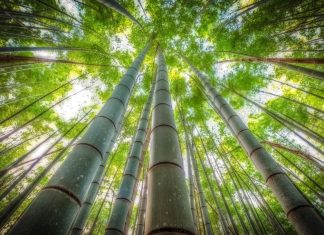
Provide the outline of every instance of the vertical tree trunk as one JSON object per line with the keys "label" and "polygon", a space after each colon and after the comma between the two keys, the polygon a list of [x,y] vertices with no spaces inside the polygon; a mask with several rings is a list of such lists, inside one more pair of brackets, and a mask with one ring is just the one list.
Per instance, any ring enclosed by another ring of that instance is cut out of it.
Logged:
{"label": "vertical tree trunk", "polygon": [[94,201],[96,197],[105,175],[108,169],[105,172],[105,166],[112,149],[120,131],[122,125],[119,125],[119,129],[112,140],[105,155],[105,156],[104,162],[100,165],[87,193],[86,199],[82,202],[82,206],[75,221],[71,230],[70,235],[81,235],[82,233],[88,217]]}
{"label": "vertical tree trunk", "polygon": [[153,95],[154,87],[155,82],[153,82],[150,93],[148,97],[147,101],[143,109],[141,117],[138,124],[137,131],[133,139],[131,150],[128,156],[127,164],[126,164],[122,180],[116,200],[113,206],[112,212],[108,221],[105,234],[109,234],[111,233],[118,234],[125,234],[126,230],[127,218],[131,208],[133,201],[134,190],[135,191],[140,170],[140,166],[142,162],[144,157],[142,153],[145,151],[143,147],[148,130],[149,119]]}
{"label": "vertical tree trunk", "polygon": [[103,157],[107,150],[113,137],[118,129],[118,125],[122,117],[123,112],[127,105],[135,83],[135,79],[141,64],[151,44],[150,42],[140,55],[136,59],[114,91],[111,97],[106,103],[94,120],[88,130],[61,166],[56,172],[46,187],[41,191],[22,216],[10,232],[10,234],[67,234],[72,224],[75,219],[90,185],[100,165],[103,161]]}
{"label": "vertical tree trunk", "polygon": [[141,27],[143,27],[142,26],[134,16],[130,13],[115,0],[96,0],[99,2],[106,6],[107,6],[115,10],[121,14],[127,17],[135,23]]}
{"label": "vertical tree trunk", "polygon": [[[109,195],[109,191],[110,191],[115,178],[118,171],[118,169],[116,169],[114,174],[113,175],[112,179],[108,187],[108,189],[107,189],[103,199],[98,210],[93,223],[90,228],[88,235],[92,235],[96,227],[96,225],[98,221],[99,216],[104,205],[104,204],[106,201]],[[110,205],[110,209],[112,206],[113,205]]]}
{"label": "vertical tree trunk", "polygon": [[195,179],[197,187],[198,192],[198,196],[200,203],[200,208],[202,212],[202,216],[204,224],[206,234],[209,235],[213,234],[212,226],[211,225],[208,210],[206,202],[204,193],[202,189],[202,184],[201,186],[200,178],[197,161],[196,160],[194,157],[192,148],[190,144],[191,143],[188,143],[189,147],[189,156],[192,162],[193,166]]}
{"label": "vertical tree trunk", "polygon": [[135,234],[138,235],[143,235],[144,233],[144,220],[145,220],[144,216],[146,212],[147,194],[147,175],[145,175],[144,186],[143,191],[141,197],[140,203],[139,216],[138,222],[136,227],[136,231]]}
{"label": "vertical tree trunk", "polygon": [[[105,155],[104,162],[100,165],[98,169],[95,177],[91,184],[91,185],[87,193],[86,199],[83,202],[82,206],[78,215],[75,221],[71,230],[70,235],[75,235],[82,234],[85,225],[90,212],[92,206],[100,187],[101,187],[103,181],[105,176],[108,171],[112,161],[113,161],[115,154],[112,156],[109,165],[107,166],[105,171],[104,172],[105,166],[108,160],[108,156],[110,156],[112,148],[113,148],[116,140],[119,136],[121,130],[123,126],[123,121],[125,120],[121,120],[119,126],[118,130],[114,137],[111,141],[111,143]],[[131,109],[129,113],[125,119],[127,119],[129,114],[131,113]],[[125,114],[126,110],[124,110],[123,117]]]}
{"label": "vertical tree trunk", "polygon": [[193,218],[195,229],[196,227],[195,211],[194,200],[194,194],[193,189],[194,191],[193,184],[193,178],[191,162],[190,158],[192,153],[189,146],[189,140],[187,140],[187,135],[186,138],[186,142],[187,160],[187,165],[189,180],[189,190],[190,202],[191,210]]}
{"label": "vertical tree trunk", "polygon": [[[140,163],[140,167],[141,169],[143,162],[144,164],[144,159],[149,146],[151,129],[147,129],[147,133],[145,139],[145,143],[144,143],[141,155],[142,155],[141,157],[142,161]],[[131,221],[132,211],[134,204],[135,203],[132,203],[127,216],[124,233],[127,234],[128,234],[129,226]],[[132,196],[132,201],[134,202],[135,200],[137,188],[138,181],[137,180],[135,187],[135,189]],[[147,163],[145,166],[145,176],[147,172]],[[140,176],[141,175],[138,175],[138,179]],[[140,173],[139,171],[138,173]],[[155,87],[155,84],[154,85]],[[133,231],[134,233],[134,230]]]}
{"label": "vertical tree trunk", "polygon": [[291,181],[285,173],[272,157],[262,146],[223,97],[212,88],[206,77],[199,71],[186,59],[189,64],[200,80],[202,85],[206,92],[208,98],[214,105],[215,110],[229,127],[232,132],[253,162],[256,167],[260,172],[267,184],[272,190],[280,203],[287,216],[299,234],[318,234],[322,231],[324,231],[324,223],[321,217],[304,197]]}
{"label": "vertical tree trunk", "polygon": [[178,136],[173,115],[167,72],[164,56],[160,49],[158,57],[158,66],[155,91],[154,96],[153,114],[152,123],[150,160],[148,172],[148,192],[147,211],[145,221],[145,234],[180,233],[195,234],[194,224],[190,209],[189,197],[185,182],[185,178]]}

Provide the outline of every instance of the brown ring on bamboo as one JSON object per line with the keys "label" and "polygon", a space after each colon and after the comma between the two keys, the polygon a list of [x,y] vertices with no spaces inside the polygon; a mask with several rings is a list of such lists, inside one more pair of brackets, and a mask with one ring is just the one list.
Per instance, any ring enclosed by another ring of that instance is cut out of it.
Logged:
{"label": "brown ring on bamboo", "polygon": [[71,191],[59,185],[49,185],[51,186],[47,186],[42,189],[42,191],[48,189],[56,190],[63,193],[67,195],[75,201],[80,207],[82,206],[82,202],[81,201],[78,197],[77,195],[76,195]]}
{"label": "brown ring on bamboo", "polygon": [[77,143],[77,145],[85,145],[90,147],[96,150],[100,155],[101,160],[103,161],[103,156],[101,152],[97,147],[93,145],[88,143],[84,143],[80,142],[81,143]]}

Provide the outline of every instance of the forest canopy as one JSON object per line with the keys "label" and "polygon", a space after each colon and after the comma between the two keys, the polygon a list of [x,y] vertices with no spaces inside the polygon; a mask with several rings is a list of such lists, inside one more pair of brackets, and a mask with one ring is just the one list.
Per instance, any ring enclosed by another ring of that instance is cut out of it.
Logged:
{"label": "forest canopy", "polygon": [[324,229],[323,215],[324,211],[324,67],[323,2],[314,0],[177,0],[152,1],[141,0],[0,0],[0,228],[0,234],[78,234],[152,234],[166,232],[192,234],[320,234],[320,228]]}

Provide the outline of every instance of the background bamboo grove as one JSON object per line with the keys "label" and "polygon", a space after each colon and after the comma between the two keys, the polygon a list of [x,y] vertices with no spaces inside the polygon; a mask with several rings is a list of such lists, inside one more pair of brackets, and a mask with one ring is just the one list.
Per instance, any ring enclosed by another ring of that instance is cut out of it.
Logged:
{"label": "background bamboo grove", "polygon": [[324,230],[324,111],[323,2],[311,0],[226,0],[216,1],[82,0],[0,0],[0,228],[0,234],[198,234],[322,234]]}

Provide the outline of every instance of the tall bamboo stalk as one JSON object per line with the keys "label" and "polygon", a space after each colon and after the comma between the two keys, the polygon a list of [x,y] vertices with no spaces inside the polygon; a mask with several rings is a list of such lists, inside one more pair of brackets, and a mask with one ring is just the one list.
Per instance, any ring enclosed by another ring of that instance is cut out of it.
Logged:
{"label": "tall bamboo stalk", "polygon": [[278,63],[279,63],[280,66],[280,63],[294,63],[313,64],[324,64],[324,59],[322,58],[273,58],[253,57],[245,57],[243,58],[237,58],[226,60],[218,61],[217,63],[236,62],[259,62]]}
{"label": "tall bamboo stalk", "polygon": [[72,224],[75,219],[90,185],[100,165],[103,161],[103,157],[107,150],[113,137],[118,129],[118,125],[123,118],[122,115],[128,103],[132,91],[135,84],[135,79],[144,58],[151,45],[150,41],[145,49],[136,59],[114,91],[111,97],[106,103],[94,120],[88,130],[61,166],[56,172],[46,187],[41,191],[22,216],[10,232],[10,234],[34,234],[38,233],[67,234]]}
{"label": "tall bamboo stalk", "polygon": [[324,231],[324,222],[320,215],[315,210],[312,206],[304,197],[291,181],[286,174],[267,151],[262,146],[223,97],[211,86],[206,76],[204,75],[198,70],[186,59],[195,73],[199,78],[201,83],[207,94],[207,98],[214,104],[215,111],[219,114],[235,136],[265,180],[267,184],[272,190],[280,203],[287,216],[299,234],[318,234],[322,231]]}
{"label": "tall bamboo stalk", "polygon": [[281,123],[284,123],[289,126],[296,130],[297,130],[316,141],[320,143],[324,143],[324,137],[310,129],[304,125],[291,118],[286,115],[278,113],[268,109],[256,102],[241,94],[235,90],[233,89],[229,89],[239,96],[246,100],[262,110],[270,116]]}
{"label": "tall bamboo stalk", "polygon": [[[118,126],[120,127],[114,136],[114,137],[111,141],[111,143],[108,148],[104,158],[104,160],[100,165],[92,182],[88,191],[85,199],[82,204],[82,206],[75,221],[71,230],[70,235],[75,235],[82,234],[91,209],[95,200],[100,187],[101,187],[105,176],[110,168],[110,166],[115,156],[115,154],[112,156],[110,161],[107,167],[106,168],[106,164],[110,155],[117,138],[118,138],[123,125],[123,120],[121,120],[121,122]],[[128,116],[131,112],[130,110],[129,113],[125,119],[126,121],[128,117]],[[125,114],[126,110],[124,110]]]}
{"label": "tall bamboo stalk", "polygon": [[158,65],[156,83],[154,95],[153,114],[152,123],[150,160],[148,172],[148,192],[147,211],[145,221],[145,234],[164,233],[172,233],[179,232],[189,234],[195,234],[194,224],[190,209],[189,195],[186,186],[182,160],[178,137],[174,119],[170,95],[166,64],[161,50],[159,50],[158,59]]}
{"label": "tall bamboo stalk", "polygon": [[[110,203],[108,215],[109,218],[111,211],[113,202],[115,199],[115,191],[110,188],[115,188],[119,183],[119,179],[117,182],[116,175],[120,173],[121,167],[124,163],[123,161],[116,166],[116,170],[113,175],[112,178],[111,182],[109,186],[109,190],[106,192],[104,200],[102,202],[100,207],[97,212],[95,219],[90,228],[89,235],[91,235],[93,234],[96,227],[97,221],[98,223],[99,216],[104,205],[107,200],[109,193],[108,191],[111,190],[112,195],[112,199],[110,201],[109,199]],[[106,176],[108,172],[112,163],[113,163],[117,153],[119,152],[120,145],[117,145],[117,147],[114,151],[114,152],[110,158],[110,161],[104,174],[106,177],[104,178],[102,182],[104,182],[105,178],[109,176]],[[99,232],[102,225],[102,223],[100,223],[99,228],[96,230]],[[105,184],[101,184],[100,187],[103,187],[104,185]],[[123,140],[122,136],[118,138]],[[129,112],[130,113],[132,112],[132,108]],[[114,184],[114,185],[111,184],[115,183]]]}
{"label": "tall bamboo stalk", "polygon": [[115,10],[121,14],[127,17],[132,21],[141,27],[143,27],[142,26],[137,19],[122,6],[115,0],[96,0],[106,6],[111,8]]}
{"label": "tall bamboo stalk", "polygon": [[[91,227],[90,228],[89,235],[92,235],[94,231],[94,230],[96,227],[96,225],[98,221],[99,216],[104,205],[104,204],[106,201],[109,195],[109,191],[111,190],[112,184],[116,176],[116,174],[118,170],[117,168],[114,174],[113,173],[113,178],[110,183],[108,188],[104,196],[104,198],[101,203],[96,215],[93,223]],[[112,206],[113,205],[109,206],[112,207]]]}
{"label": "tall bamboo stalk", "polygon": [[130,153],[129,153],[122,180],[116,200],[113,207],[111,215],[107,223],[106,234],[113,232],[117,234],[126,234],[127,222],[127,217],[130,211],[131,204],[133,203],[133,197],[138,179],[138,175],[140,171],[140,166],[144,156],[142,153],[144,149],[143,147],[148,130],[148,126],[151,107],[153,95],[154,87],[155,82],[153,82],[150,93],[148,97],[147,101],[142,111],[142,114],[139,121],[136,133],[134,137]]}
{"label": "tall bamboo stalk", "polygon": [[190,152],[189,153],[190,160],[192,161],[193,168],[195,173],[194,174],[198,192],[198,196],[200,203],[200,208],[202,212],[202,216],[204,224],[205,231],[207,235],[213,234],[213,232],[209,216],[209,214],[208,210],[204,193],[202,189],[202,184],[201,186],[200,178],[197,161],[196,160],[194,157],[193,152],[191,145],[190,143],[189,145],[188,143]]}
{"label": "tall bamboo stalk", "polygon": [[[109,156],[114,145],[115,141],[118,136],[120,130],[119,130],[111,141],[111,143],[108,148],[103,162],[99,167],[87,193],[85,200],[82,202],[82,206],[74,223],[70,233],[71,235],[75,235],[82,234],[85,225],[91,209],[96,197],[105,175],[107,173],[104,169]],[[109,170],[109,168],[106,169]]]}
{"label": "tall bamboo stalk", "polygon": [[86,51],[88,50],[89,52],[89,49],[82,48],[66,47],[0,47],[0,53],[18,52],[22,52],[39,51]]}
{"label": "tall bamboo stalk", "polygon": [[186,144],[187,162],[187,166],[189,181],[189,190],[190,202],[191,210],[193,218],[195,229],[197,225],[196,224],[195,213],[194,198],[194,194],[193,189],[194,191],[193,180],[193,175],[192,171],[191,160],[190,161],[191,154],[189,144],[189,140],[187,140],[188,137],[186,136]]}
{"label": "tall bamboo stalk", "polygon": [[[146,135],[145,140],[142,151],[141,156],[142,161],[140,163],[140,168],[144,168],[142,166],[145,162],[145,175],[147,172],[147,165],[144,158],[145,158],[147,150],[148,150],[150,139],[151,129],[149,128]],[[134,203],[132,203],[128,213],[125,226],[125,231],[124,229],[125,234],[128,234],[129,227],[131,222],[132,210],[134,206]],[[138,179],[137,181],[135,187],[135,189],[133,193],[132,200],[134,202],[136,197],[136,193],[138,185]],[[138,172],[138,178],[140,177],[140,172]],[[134,230],[133,231],[134,233]]]}
{"label": "tall bamboo stalk", "polygon": [[139,212],[139,217],[137,223],[135,234],[138,235],[143,235],[144,233],[144,223],[145,217],[144,217],[146,212],[147,194],[147,175],[145,174],[144,182],[144,186],[143,191],[141,196]]}
{"label": "tall bamboo stalk", "polygon": [[[131,234],[133,235],[135,234],[135,230],[138,223],[140,211],[141,203],[141,201],[139,203],[136,210],[135,215],[132,226],[131,231],[132,231]],[[144,185],[143,183],[144,179],[143,180],[140,189],[138,193],[138,195],[140,198],[140,200],[142,199],[141,198],[143,194]],[[145,177],[145,167],[142,167],[142,174],[141,172],[142,178],[146,178]],[[132,219],[128,219],[129,223],[127,225],[126,223],[126,228],[127,234],[129,229],[129,228],[131,220]],[[128,214],[128,218],[131,218],[132,215],[131,210]],[[133,197],[134,195],[134,199],[137,195],[134,191]],[[134,202],[135,200],[133,199],[132,201]],[[131,204],[134,206],[134,203]]]}

